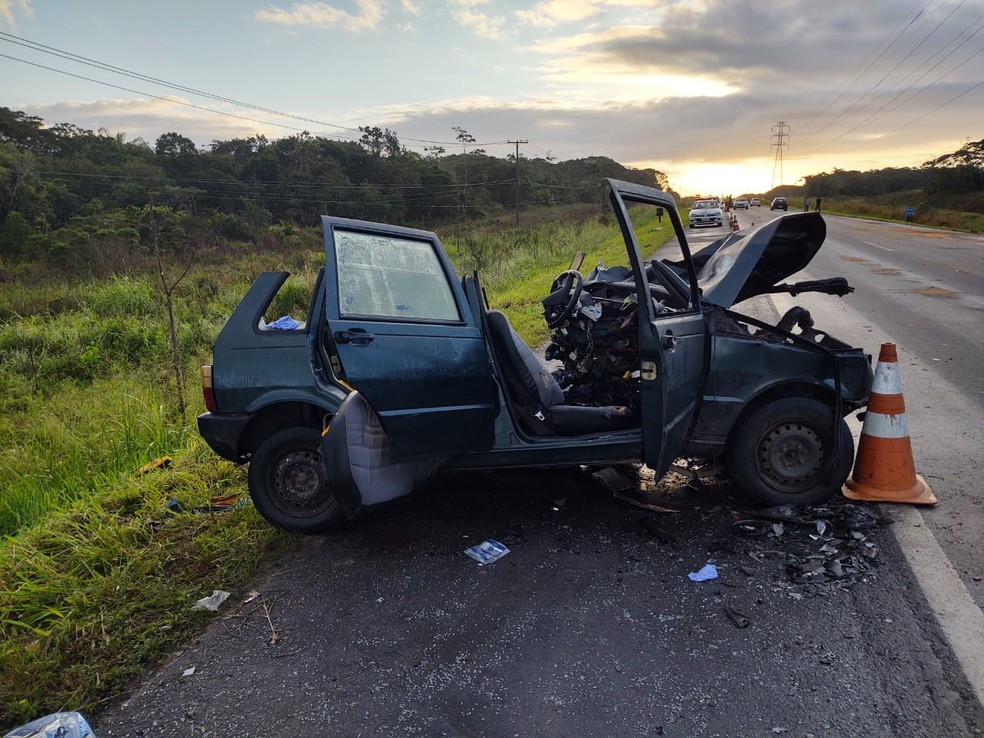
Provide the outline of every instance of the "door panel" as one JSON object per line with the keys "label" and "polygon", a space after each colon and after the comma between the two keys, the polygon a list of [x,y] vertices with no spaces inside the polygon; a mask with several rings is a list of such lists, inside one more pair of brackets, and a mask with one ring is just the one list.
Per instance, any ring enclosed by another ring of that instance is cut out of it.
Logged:
{"label": "door panel", "polygon": [[659,347],[658,351],[641,351],[642,361],[648,358],[658,366],[655,379],[643,379],[641,385],[643,416],[643,456],[646,464],[653,469],[658,477],[663,475],[681,452],[687,440],[702,397],[702,382],[705,375],[706,337],[705,321],[702,312],[697,311],[659,316],[650,324],[656,340],[646,342]]}
{"label": "door panel", "polygon": [[[610,180],[612,204],[625,241],[639,300],[639,349],[641,365],[640,402],[642,415],[643,443],[642,455],[645,462],[660,478],[682,451],[698,411],[707,369],[707,330],[697,287],[696,276],[682,223],[671,196],[649,187]],[[655,210],[662,207],[672,221],[687,267],[688,286],[671,279],[659,269],[646,269],[634,220],[647,228],[659,220]],[[672,294],[683,294],[688,303],[683,309],[670,309],[654,303],[649,292],[649,281],[666,287]]]}
{"label": "door panel", "polygon": [[325,216],[326,279],[326,310],[329,351],[338,358],[345,381],[359,391],[377,413],[391,442],[394,459],[491,448],[497,399],[485,343],[439,240],[433,233]]}

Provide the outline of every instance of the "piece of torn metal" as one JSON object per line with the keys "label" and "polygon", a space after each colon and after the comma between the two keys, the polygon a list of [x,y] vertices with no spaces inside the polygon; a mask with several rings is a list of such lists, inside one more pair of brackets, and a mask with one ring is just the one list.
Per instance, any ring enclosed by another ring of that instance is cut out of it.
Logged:
{"label": "piece of torn metal", "polygon": [[738,629],[746,628],[751,623],[748,617],[742,613],[730,607],[725,606],[724,611]]}

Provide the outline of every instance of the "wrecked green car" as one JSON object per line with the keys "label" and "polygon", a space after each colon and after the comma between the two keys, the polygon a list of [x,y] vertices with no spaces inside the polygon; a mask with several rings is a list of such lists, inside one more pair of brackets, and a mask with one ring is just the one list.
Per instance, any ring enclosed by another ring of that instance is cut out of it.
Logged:
{"label": "wrecked green car", "polygon": [[[545,319],[554,333],[544,362],[516,335],[504,313],[488,308],[477,274],[458,278],[437,235],[422,230],[323,216],[325,264],[318,278],[305,322],[265,323],[264,316],[288,273],[261,273],[220,333],[202,377],[208,412],[198,418],[200,432],[218,455],[249,466],[249,492],[259,512],[272,524],[291,531],[325,531],[378,504],[403,496],[443,469],[585,465],[641,460],[660,478],[681,455],[722,461],[737,485],[764,505],[817,503],[839,489],[853,464],[853,440],[843,417],[866,404],[872,377],[869,355],[815,328],[808,311],[794,307],[774,326],[732,311],[734,303],[768,292],[845,294],[852,290],[842,278],[795,284],[779,283],[811,262],[827,232],[819,213],[794,213],[720,240],[692,255],[672,196],[653,188],[609,179],[610,200],[626,249],[627,266],[597,267],[583,275],[579,260],[555,279],[543,301]],[[658,259],[643,259],[647,236],[638,226],[659,207],[671,218],[679,249],[663,248]]]}

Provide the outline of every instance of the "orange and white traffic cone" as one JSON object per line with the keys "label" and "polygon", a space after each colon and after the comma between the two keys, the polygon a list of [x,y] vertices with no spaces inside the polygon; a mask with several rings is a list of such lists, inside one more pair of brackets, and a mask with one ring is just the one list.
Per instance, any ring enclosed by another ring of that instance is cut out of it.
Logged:
{"label": "orange and white traffic cone", "polygon": [[915,471],[911,442],[909,436],[895,343],[884,343],[881,348],[866,412],[853,472],[842,489],[844,496],[852,500],[926,504],[935,504],[937,499],[929,485]]}
{"label": "orange and white traffic cone", "polygon": [[736,231],[740,230],[737,215],[732,214],[731,225],[732,231]]}

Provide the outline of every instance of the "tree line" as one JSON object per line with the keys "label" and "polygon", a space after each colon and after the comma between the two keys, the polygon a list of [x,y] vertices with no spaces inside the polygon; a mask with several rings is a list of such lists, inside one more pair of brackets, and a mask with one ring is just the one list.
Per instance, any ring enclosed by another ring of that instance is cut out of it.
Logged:
{"label": "tree line", "polygon": [[[358,141],[335,140],[305,132],[272,141],[261,135],[214,141],[203,150],[179,132],[166,132],[152,143],[101,130],[95,132],[65,123],[49,126],[40,118],[0,106],[0,259],[43,258],[72,263],[92,258],[94,249],[125,251],[149,243],[152,221],[156,235],[167,245],[185,242],[256,241],[272,228],[315,226],[323,214],[409,225],[431,225],[512,211],[516,204],[517,166],[514,155],[495,157],[476,147],[474,138],[461,127],[453,128],[463,153],[448,153],[442,146],[430,146],[423,155],[405,148],[394,131],[365,126]],[[543,158],[522,158],[517,169],[522,207],[575,203],[601,204],[606,176],[666,188],[666,176],[655,169],[631,169],[600,156],[561,162]]]}
{"label": "tree line", "polygon": [[834,169],[830,174],[826,172],[805,177],[805,193],[824,197],[835,196],[874,196],[912,190],[921,190],[930,196],[955,196],[984,191],[984,139],[976,142],[969,142],[956,151],[925,162],[920,167],[904,168],[889,168],[867,171]]}

